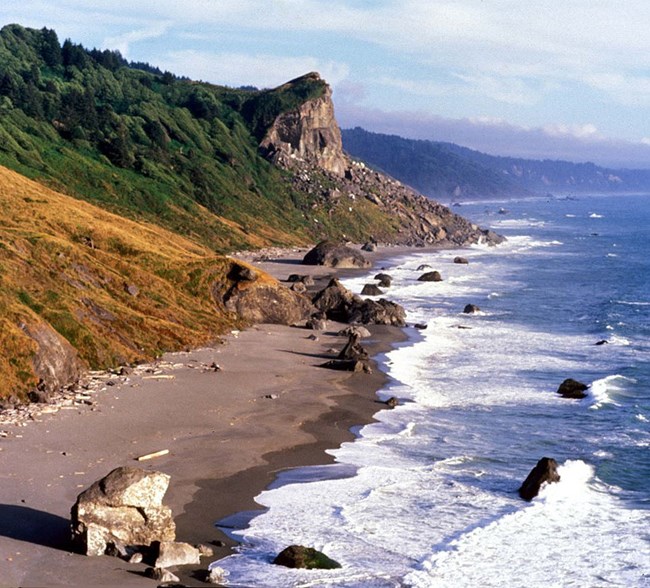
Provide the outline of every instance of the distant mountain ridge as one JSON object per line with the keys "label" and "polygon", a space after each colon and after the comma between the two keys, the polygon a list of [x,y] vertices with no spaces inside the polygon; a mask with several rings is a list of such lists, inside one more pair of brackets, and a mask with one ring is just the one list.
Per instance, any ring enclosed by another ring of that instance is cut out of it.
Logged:
{"label": "distant mountain ridge", "polygon": [[453,143],[406,139],[398,136],[373,133],[357,127],[353,129],[342,129],[343,146],[349,154],[385,172],[430,197],[442,200],[509,198],[529,195],[597,193],[650,193],[650,170],[616,170],[604,168],[591,163],[574,163],[565,161],[539,160],[488,155]]}

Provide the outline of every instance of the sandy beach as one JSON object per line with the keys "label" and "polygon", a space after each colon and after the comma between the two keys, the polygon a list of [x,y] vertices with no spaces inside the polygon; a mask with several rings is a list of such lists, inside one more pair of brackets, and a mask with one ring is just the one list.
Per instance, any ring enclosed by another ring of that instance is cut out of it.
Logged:
{"label": "sandy beach", "polygon": [[[283,469],[303,465],[327,463],[331,459],[324,451],[353,438],[350,427],[369,422],[381,406],[376,394],[385,378],[376,368],[372,374],[352,374],[317,368],[345,344],[345,338],[336,334],[342,325],[333,324],[314,341],[307,329],[261,324],[244,331],[230,334],[216,347],[164,355],[160,361],[121,377],[97,375],[101,390],[93,394],[93,406],[77,405],[41,416],[23,426],[1,425],[0,444],[0,586],[103,585],[128,586],[153,585],[154,581],[144,577],[145,564],[131,564],[114,557],[87,557],[70,552],[68,541],[70,508],[80,492],[118,466],[128,465],[166,472],[172,479],[164,503],[171,507],[177,527],[177,541],[208,544],[221,541],[227,545],[215,548],[215,557],[204,559],[201,566],[173,569],[185,585],[205,585],[200,578],[209,563],[230,553],[233,543],[215,527],[215,522],[238,512],[259,509],[253,499]],[[255,264],[283,280],[290,273],[312,274],[323,279],[332,273],[331,269],[299,265],[300,251],[280,259]],[[404,336],[399,328],[371,327],[372,338],[363,343],[373,356]],[[165,449],[170,453],[146,462],[135,461],[138,456]],[[374,255],[376,260],[401,253],[393,248]],[[210,367],[215,362],[221,368],[218,372]]]}

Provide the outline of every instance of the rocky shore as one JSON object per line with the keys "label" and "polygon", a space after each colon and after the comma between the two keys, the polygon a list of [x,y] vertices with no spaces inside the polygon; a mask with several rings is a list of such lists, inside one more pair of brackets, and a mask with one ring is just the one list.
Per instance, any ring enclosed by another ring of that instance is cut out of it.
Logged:
{"label": "rocky shore", "polygon": [[[2,412],[0,423],[0,565],[3,586],[102,584],[126,586],[153,585],[145,573],[146,565],[112,557],[87,557],[74,552],[70,543],[70,509],[79,493],[115,468],[128,465],[161,471],[171,477],[165,501],[175,516],[177,541],[211,546],[215,556],[174,571],[185,585],[204,585],[202,579],[210,561],[229,554],[234,544],[213,525],[228,515],[257,508],[254,497],[272,481],[279,470],[300,465],[324,463],[330,459],[323,451],[352,438],[349,427],[366,422],[383,406],[375,394],[385,380],[370,361],[366,371],[349,372],[319,368],[324,362],[335,359],[352,339],[338,333],[345,325],[328,320],[324,331],[262,324],[241,332],[233,331],[219,346],[166,355],[155,363],[103,373],[90,373],[75,386],[61,392],[45,404],[34,404]],[[300,265],[304,251],[287,251],[282,259],[277,251],[255,253],[255,264],[282,280],[297,272],[314,277],[316,289],[328,283],[336,269]],[[404,336],[398,326],[370,325],[371,337],[363,339],[363,351],[371,358]],[[373,253],[374,258],[397,255],[401,250],[391,248]],[[142,463],[137,459],[152,454],[158,455]]]}

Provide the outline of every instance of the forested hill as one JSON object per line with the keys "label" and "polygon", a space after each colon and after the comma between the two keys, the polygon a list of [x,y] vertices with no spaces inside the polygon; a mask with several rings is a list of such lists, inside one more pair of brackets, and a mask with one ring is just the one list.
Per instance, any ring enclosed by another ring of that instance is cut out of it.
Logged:
{"label": "forested hill", "polygon": [[541,160],[494,156],[469,149],[452,143],[406,139],[398,136],[367,132],[359,127],[342,131],[344,147],[352,156],[357,157],[431,197],[445,201],[452,199],[505,198],[534,194],[543,195],[550,193],[559,195],[581,193],[650,192],[650,170],[616,170],[603,168],[590,163],[574,163],[565,161]]}

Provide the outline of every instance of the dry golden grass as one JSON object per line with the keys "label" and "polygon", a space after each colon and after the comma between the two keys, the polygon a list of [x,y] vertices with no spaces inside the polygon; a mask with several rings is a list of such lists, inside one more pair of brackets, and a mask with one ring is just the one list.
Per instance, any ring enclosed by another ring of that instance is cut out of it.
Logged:
{"label": "dry golden grass", "polygon": [[47,322],[72,344],[88,367],[98,368],[152,358],[164,351],[202,344],[214,339],[235,323],[213,294],[228,287],[227,272],[232,264],[229,260],[190,240],[155,226],[128,220],[84,202],[57,193],[0,166],[0,397],[23,393],[37,382],[31,363],[36,346],[19,325]]}

